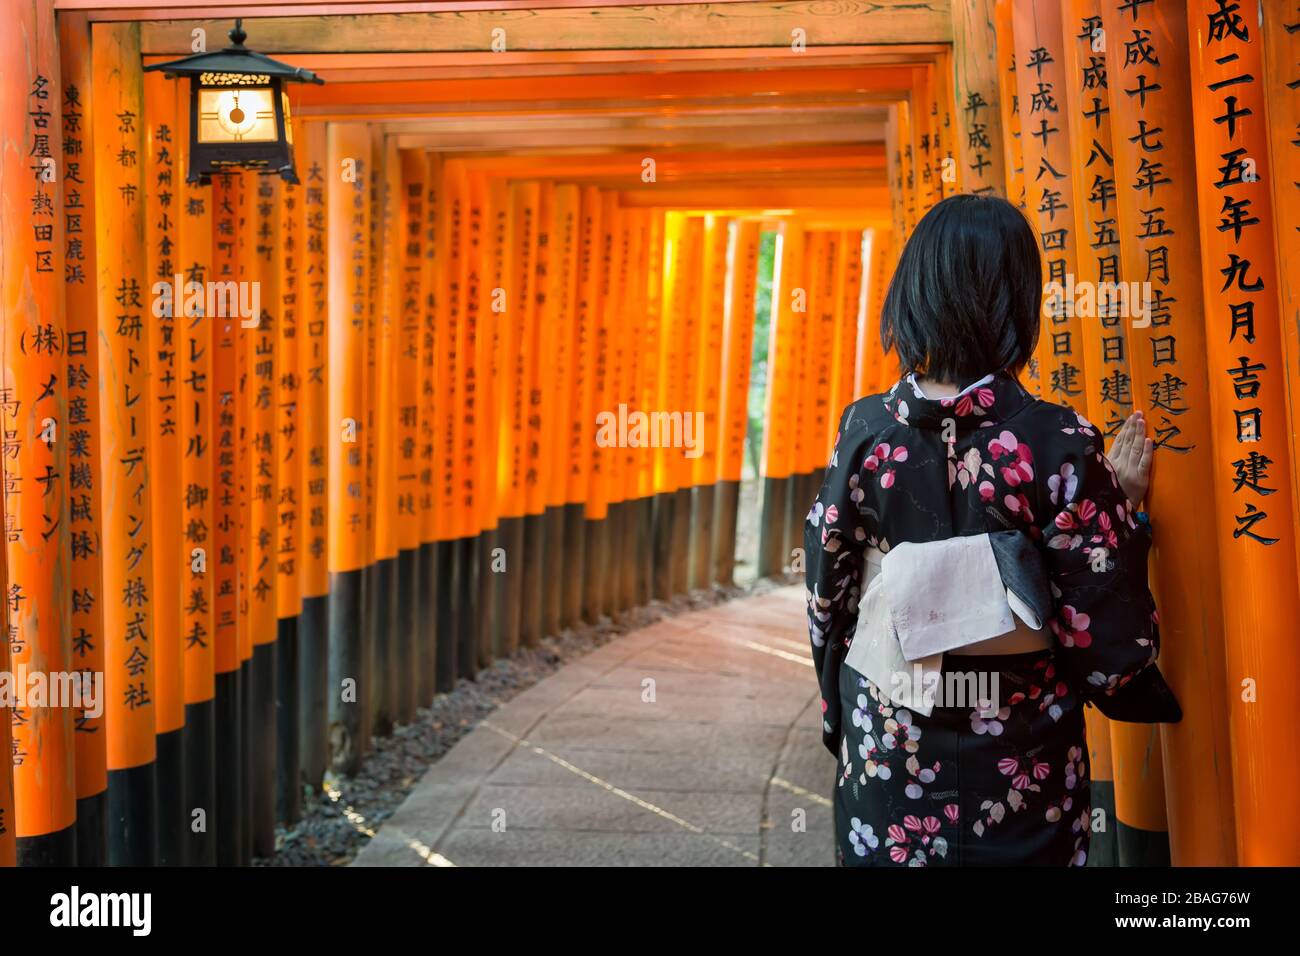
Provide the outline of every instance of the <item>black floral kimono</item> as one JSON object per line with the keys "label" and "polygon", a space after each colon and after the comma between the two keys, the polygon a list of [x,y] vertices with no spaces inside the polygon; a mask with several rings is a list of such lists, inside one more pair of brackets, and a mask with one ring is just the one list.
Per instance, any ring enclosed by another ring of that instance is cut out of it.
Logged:
{"label": "black floral kimono", "polygon": [[[845,409],[823,486],[806,519],[805,538],[810,636],[822,697],[824,743],[838,757],[835,809],[837,859],[843,865],[1084,865],[1090,834],[1089,771],[1082,706],[1089,701],[1115,720],[1174,721],[1182,714],[1154,662],[1158,651],[1157,613],[1147,585],[1146,560],[1151,531],[1120,490],[1097,430],[1073,410],[1034,398],[1006,373],[1000,375],[956,398],[927,399],[906,379],[885,394],[862,398]],[[936,705],[928,718],[894,705],[884,691],[842,662],[854,636],[867,548],[885,552],[902,542],[925,542],[1016,527],[1041,546],[1054,600],[1053,648],[1025,654],[945,657],[963,672],[997,671],[1000,689],[996,709]]]}

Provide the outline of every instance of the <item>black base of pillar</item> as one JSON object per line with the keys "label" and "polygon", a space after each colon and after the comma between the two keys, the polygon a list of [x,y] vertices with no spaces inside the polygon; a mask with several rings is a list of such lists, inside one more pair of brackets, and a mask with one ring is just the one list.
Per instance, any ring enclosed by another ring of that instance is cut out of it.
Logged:
{"label": "black base of pillar", "polygon": [[[108,771],[109,866],[154,866],[157,862],[157,782],[153,761],[136,767]],[[61,847],[64,839],[69,847],[61,853],[73,853],[70,847],[74,846],[73,827],[58,835]],[[20,864],[23,853],[20,846]]]}
{"label": "black base of pillar", "polygon": [[416,704],[416,653],[419,623],[419,549],[413,548],[399,551],[396,568],[397,586],[396,629],[394,638],[396,721],[401,724],[409,724],[414,720]]}
{"label": "black base of pillar", "polygon": [[436,543],[437,590],[436,597],[437,612],[436,631],[436,691],[449,692],[454,688],[458,674],[455,605],[457,577],[455,541],[441,540]]}
{"label": "black base of pillar", "polygon": [[164,866],[184,866],[188,830],[185,797],[184,727],[156,735],[155,769],[157,792],[158,864]]}
{"label": "black base of pillar", "polygon": [[215,814],[210,814],[207,824],[215,835],[217,864],[221,866],[240,866],[243,825],[243,797],[244,785],[242,745],[242,674],[240,668],[229,672],[216,674],[214,701],[215,725]]}
{"label": "black base of pillar", "polygon": [[511,657],[519,647],[522,623],[522,611],[521,607],[526,546],[524,520],[521,516],[500,519],[498,530],[498,546],[504,550],[505,571],[496,574],[497,596],[496,604],[500,613],[500,620],[495,657]]}
{"label": "black base of pillar", "polygon": [[329,597],[328,626],[328,665],[326,691],[328,705],[328,753],[331,769],[337,773],[349,775],[355,774],[361,765],[362,722],[367,703],[363,667],[364,648],[362,630],[362,597],[364,571],[358,570],[332,572]]}
{"label": "black base of pillar", "polygon": [[574,628],[581,622],[583,602],[583,582],[585,574],[585,528],[584,505],[580,503],[569,503],[563,507],[563,543],[564,547],[563,564],[565,571],[561,592],[561,610],[560,623],[562,628]]}
{"label": "black base of pillar", "polygon": [[77,803],[76,838],[77,845],[76,862],[79,867],[102,867],[107,865],[108,856],[107,816],[108,812],[107,789],[97,794],[79,799]]}
{"label": "black base of pillar", "polygon": [[275,649],[275,709],[276,741],[274,770],[275,778],[275,819],[277,823],[291,824],[297,821],[301,813],[299,701],[299,649],[298,630],[300,619],[296,616],[278,619]]}
{"label": "black base of pillar", "polygon": [[607,566],[607,555],[606,551],[607,535],[606,519],[586,519],[584,523],[584,532],[585,540],[584,551],[587,564],[583,584],[583,620],[592,625],[599,623],[604,611],[606,583],[604,578]]}
{"label": "black base of pillar", "polygon": [[654,578],[653,553],[654,529],[653,521],[654,511],[654,496],[646,496],[635,501],[635,534],[637,553],[637,559],[635,563],[635,604],[645,606],[653,599],[653,582]]}
{"label": "black base of pillar", "polygon": [[713,581],[719,585],[730,586],[734,584],[735,559],[739,501],[741,486],[739,481],[726,480],[718,482],[714,506],[715,522],[713,569]]}
{"label": "black base of pillar", "polygon": [[543,516],[546,566],[542,584],[543,592],[541,618],[541,631],[543,635],[556,635],[561,629],[561,613],[563,598],[563,583],[567,574],[565,542],[564,512],[562,506],[550,506],[545,509]]}
{"label": "black base of pillar", "polygon": [[77,831],[75,822],[60,830],[36,836],[16,838],[17,863],[19,867],[70,867],[78,865],[77,848]]}
{"label": "black base of pillar", "polygon": [[328,760],[327,716],[328,712],[329,624],[329,594],[304,598],[298,621],[299,698],[298,702],[300,779],[299,789],[302,794],[319,792]]}
{"label": "black base of pillar", "polygon": [[183,738],[185,769],[184,812],[185,866],[214,866],[217,860],[216,841],[216,766],[215,703],[213,699],[186,705]]}
{"label": "black base of pillar", "polygon": [[1106,828],[1100,832],[1092,831],[1086,867],[1114,867],[1119,865],[1116,835],[1115,794],[1113,781],[1092,780],[1090,789],[1091,804],[1094,815],[1098,809],[1102,811],[1102,817],[1106,822]]}
{"label": "black base of pillar", "polygon": [[1166,831],[1149,831],[1127,825],[1115,817],[1111,817],[1115,831],[1117,850],[1117,859],[1119,867],[1169,867],[1171,863],[1169,836]]}
{"label": "black base of pillar", "polygon": [[374,623],[370,678],[372,713],[371,735],[377,737],[388,736],[393,730],[395,711],[395,674],[397,662],[393,652],[395,633],[397,583],[395,558],[376,559],[373,576],[375,596],[370,612],[370,619]]}
{"label": "black base of pillar", "polygon": [[437,542],[429,541],[421,544],[419,560],[419,576],[420,580],[417,649],[415,665],[417,670],[417,702],[420,707],[429,707],[437,690],[437,663],[439,552]]}
{"label": "black base of pillar", "polygon": [[499,548],[498,529],[494,527],[482,531],[479,536],[477,567],[475,641],[479,669],[490,666],[494,658],[495,634],[498,611],[496,604],[495,575],[492,570],[495,552]]}
{"label": "black base of pillar", "polygon": [[252,853],[254,857],[269,858],[275,851],[276,793],[276,756],[277,736],[276,701],[277,643],[272,641],[254,646],[251,664],[252,684],[249,744],[251,748],[252,770]]}
{"label": "black base of pillar", "polygon": [[527,514],[522,518],[524,531],[524,546],[520,603],[520,641],[523,646],[536,647],[543,635],[543,580],[550,569],[545,566],[548,544],[545,537],[544,514]]}
{"label": "black base of pillar", "polygon": [[672,539],[676,498],[672,492],[663,492],[653,496],[652,535],[652,575],[653,597],[661,601],[668,601],[672,596]]}
{"label": "black base of pillar", "polygon": [[671,594],[676,595],[686,593],[689,589],[691,499],[692,490],[689,486],[674,491],[674,504],[669,571],[671,578]]}
{"label": "black base of pillar", "polygon": [[257,789],[256,768],[256,756],[254,752],[254,741],[258,736],[253,724],[255,713],[253,705],[254,696],[254,678],[251,658],[242,662],[240,668],[241,756],[243,763],[243,788],[241,796],[242,809],[239,853],[241,866],[251,865],[253,855],[254,811],[254,795]]}
{"label": "black base of pillar", "polygon": [[716,487],[712,484],[696,486],[692,492],[691,542],[690,547],[691,552],[689,582],[691,590],[707,589],[713,584],[713,540]]}
{"label": "black base of pillar", "polygon": [[623,610],[622,593],[623,568],[628,552],[625,524],[625,501],[608,503],[605,524],[605,561],[603,567],[603,605],[605,614],[613,621],[620,621]]}
{"label": "black base of pillar", "polygon": [[457,539],[456,546],[457,577],[456,586],[455,611],[458,673],[460,677],[475,681],[478,672],[477,665],[477,576],[479,561],[479,540],[477,536]]}
{"label": "black base of pillar", "polygon": [[785,550],[785,542],[788,520],[790,489],[790,479],[764,477],[761,516],[758,576],[764,578],[782,576],[788,563],[788,555]]}

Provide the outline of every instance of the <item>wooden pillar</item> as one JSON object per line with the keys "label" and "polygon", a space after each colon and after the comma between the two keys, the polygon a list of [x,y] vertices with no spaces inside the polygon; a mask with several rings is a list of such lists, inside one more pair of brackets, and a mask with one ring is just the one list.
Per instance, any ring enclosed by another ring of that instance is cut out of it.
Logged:
{"label": "wooden pillar", "polygon": [[568,465],[566,472],[565,566],[568,570],[562,604],[562,622],[567,626],[577,625],[585,616],[585,580],[591,569],[592,557],[587,550],[588,539],[586,501],[594,453],[595,379],[594,375],[595,341],[598,318],[595,301],[601,225],[601,198],[596,187],[584,186],[580,195],[574,302],[572,386],[570,400],[569,429],[564,441]]}
{"label": "wooden pillar", "polygon": [[527,310],[534,274],[537,187],[535,183],[512,183],[507,190],[509,215],[507,284],[502,293],[505,299],[502,371],[504,382],[499,428],[498,454],[500,462],[498,477],[498,499],[500,510],[500,545],[505,551],[505,570],[497,580],[502,590],[498,606],[502,613],[500,655],[511,656],[519,646],[522,625],[521,606],[526,561],[524,519],[524,435],[527,395],[526,356],[523,350]]}
{"label": "wooden pillar", "polygon": [[[240,478],[237,453],[241,412],[238,396],[238,315],[228,299],[225,308],[212,310],[212,350],[211,365],[214,432],[212,466],[213,533],[210,566],[213,570],[215,764],[223,770],[217,776],[214,811],[210,822],[216,836],[218,865],[237,865],[241,853],[243,821],[243,769],[241,691],[240,616],[238,607]],[[238,206],[243,180],[235,173],[212,178],[212,281],[230,290],[237,305]]]}
{"label": "wooden pillar", "polygon": [[326,125],[321,122],[307,122],[300,126],[296,156],[303,183],[303,196],[298,208],[300,243],[298,293],[300,298],[299,371],[300,525],[299,583],[304,601],[299,623],[299,750],[302,785],[314,792],[320,787],[328,759],[327,719],[328,705],[329,614],[328,517],[330,512],[329,465],[331,443],[338,439],[338,423],[329,419],[329,272],[326,195],[331,188],[343,188],[338,169],[329,169],[326,151]]}
{"label": "wooden pillar", "polygon": [[1056,0],[1014,0],[1013,15],[1018,97],[1022,122],[1027,211],[1039,235],[1045,292],[1039,353],[1042,398],[1066,404],[1084,403],[1085,370],[1079,319],[1065,308],[1065,289],[1077,271],[1078,236],[1074,220],[1072,180],[1077,173],[1071,167],[1068,125],[1063,114],[1066,80],[1063,50],[1062,11]]}
{"label": "wooden pillar", "polygon": [[[671,210],[665,214],[661,317],[659,321],[659,344],[656,389],[652,407],[665,411],[681,407],[676,404],[679,375],[686,282],[684,276],[687,261],[685,215]],[[661,445],[653,450],[656,500],[653,519],[654,553],[653,580],[654,598],[667,601],[674,595],[673,542],[679,473],[672,456],[673,449]]]}
{"label": "wooden pillar", "polygon": [[[0,760],[0,868],[16,867],[17,861],[15,830],[15,813],[12,760]],[[12,742],[11,721],[7,714],[6,719],[0,721],[0,753],[12,753]],[[7,548],[0,548],[0,585],[8,593],[7,558]],[[9,640],[0,641],[0,667],[6,672],[10,672]],[[10,618],[8,601],[0,607],[0,623],[4,626],[7,637]],[[4,519],[4,507],[0,496],[0,519]]]}
{"label": "wooden pillar", "polygon": [[952,4],[956,136],[962,170],[962,189],[977,194],[990,193],[1005,196],[1007,191],[1006,160],[1003,137],[1002,88],[999,82],[995,9],[995,0],[967,0]]}
{"label": "wooden pillar", "polygon": [[376,136],[374,182],[376,189],[374,259],[372,311],[376,343],[373,390],[374,413],[372,429],[375,469],[372,498],[375,581],[372,616],[377,628],[373,647],[374,735],[388,736],[397,722],[399,659],[400,655],[397,517],[397,457],[396,384],[401,265],[395,230],[400,227],[397,216],[401,174],[395,140],[390,136]]}
{"label": "wooden pillar", "polygon": [[728,291],[725,302],[725,321],[721,378],[723,383],[719,415],[718,498],[716,505],[718,517],[714,556],[714,581],[724,586],[733,585],[735,576],[737,520],[744,465],[745,442],[748,429],[750,375],[753,362],[753,345],[761,224],[755,220],[740,220],[732,229]]}
{"label": "wooden pillar", "polygon": [[274,690],[275,734],[275,822],[290,825],[299,818],[301,801],[299,732],[299,626],[303,605],[300,562],[303,541],[301,503],[303,449],[299,400],[301,381],[299,340],[303,333],[305,301],[300,272],[303,243],[301,208],[304,190],[300,184],[278,183],[279,233],[271,237],[273,265],[279,271],[278,327],[271,331],[274,338],[274,379],[276,483],[274,489],[275,522],[272,545],[275,565],[276,623]]}
{"label": "wooden pillar", "polygon": [[181,508],[176,501],[176,489],[181,487],[181,450],[178,420],[177,304],[173,278],[176,272],[177,217],[176,130],[178,84],[155,72],[144,77],[144,178],[146,274],[154,307],[149,311],[150,373],[148,380],[152,439],[151,498],[153,536],[152,548],[157,746],[156,771],[158,791],[158,863],[178,866],[183,860],[185,821],[183,783],[184,678],[180,572],[182,567]]}
{"label": "wooden pillar", "polygon": [[[628,251],[625,257],[627,273],[625,285],[625,322],[623,346],[624,368],[620,389],[621,403],[630,410],[645,411],[640,401],[642,380],[651,361],[642,347],[647,310],[647,287],[650,273],[647,257],[651,242],[653,212],[649,208],[628,209]],[[620,486],[624,512],[622,538],[625,543],[617,607],[620,613],[643,603],[640,594],[643,585],[648,584],[646,561],[651,556],[650,539],[652,506],[642,490],[643,461],[650,456],[649,437],[645,436],[639,441],[630,435],[622,450],[622,468]],[[703,587],[711,584],[711,571],[706,568]],[[712,542],[712,524],[710,520],[709,539]],[[707,565],[712,552],[704,557]]]}
{"label": "wooden pillar", "polygon": [[422,703],[427,706],[440,686],[438,674],[438,652],[443,607],[439,600],[443,569],[440,563],[444,546],[441,540],[441,484],[438,479],[440,460],[436,452],[440,442],[438,393],[441,358],[438,351],[437,322],[440,295],[438,243],[441,231],[442,165],[438,153],[425,152],[427,190],[425,204],[424,263],[422,268],[420,403],[421,569],[425,592],[423,628],[421,638],[425,651],[425,669],[421,672]]}
{"label": "wooden pillar", "polygon": [[692,437],[697,444],[686,450],[691,463],[693,491],[692,538],[689,580],[691,589],[708,588],[712,582],[714,546],[713,538],[720,445],[719,415],[723,385],[721,377],[724,348],[725,300],[728,278],[727,254],[731,221],[728,217],[705,216],[699,305],[701,334],[693,350],[693,360],[697,362],[696,386],[693,399],[682,413],[691,415],[704,426],[697,434],[692,424]]}
{"label": "wooden pillar", "polygon": [[245,469],[245,487],[248,500],[248,523],[244,571],[247,581],[245,592],[252,643],[250,670],[252,720],[249,729],[253,776],[248,785],[252,792],[253,854],[264,858],[274,854],[276,721],[275,699],[278,581],[276,565],[280,450],[277,430],[278,370],[276,363],[277,341],[282,320],[279,258],[282,229],[281,181],[276,177],[252,177],[245,173],[248,196],[243,259],[249,281],[258,283],[260,315],[254,327],[252,316],[245,319],[240,333],[246,362],[243,386]]}
{"label": "wooden pillar", "polygon": [[1006,197],[1024,209],[1027,204],[1020,101],[1017,74],[1017,54],[1018,50],[1012,13],[1013,0],[994,0],[994,22],[996,62],[1000,115],[1003,134],[1002,144],[1006,186]]}
{"label": "wooden pillar", "polygon": [[75,865],[76,858],[75,708],[56,700],[28,697],[28,679],[42,677],[49,685],[72,668],[70,570],[68,373],[69,345],[64,319],[64,233],[61,213],[62,149],[58,47],[51,4],[21,1],[8,9],[0,74],[0,118],[8,134],[0,153],[0,174],[5,184],[0,200],[0,254],[3,266],[3,380],[0,384],[0,423],[4,429],[3,488],[8,574],[9,652],[18,699],[0,718],[12,724],[12,756],[18,862],[23,865]]}
{"label": "wooden pillar", "polygon": [[[1122,275],[1126,282],[1150,283],[1142,302],[1121,301],[1121,325],[1126,325],[1135,404],[1144,409],[1157,446],[1152,487],[1145,505],[1155,527],[1153,588],[1159,601],[1163,645],[1161,667],[1185,706],[1183,722],[1162,727],[1166,795],[1118,808],[1122,831],[1155,830],[1167,812],[1171,858],[1175,864],[1223,865],[1232,863],[1232,808],[1226,716],[1222,682],[1223,658],[1219,588],[1219,550],[1212,520],[1185,507],[1185,487],[1212,471],[1209,404],[1204,388],[1206,331],[1200,284],[1201,259],[1194,204],[1186,200],[1193,177],[1185,31],[1180,12],[1162,9],[1129,10],[1110,0],[1099,5],[1104,32]],[[1143,728],[1112,726],[1112,739],[1119,747],[1127,737],[1132,755],[1117,754],[1116,787],[1124,764],[1139,767]],[[1152,62],[1131,41],[1144,38],[1133,31],[1142,29],[1157,51]],[[1120,844],[1120,862],[1132,856],[1132,841]],[[1133,314],[1135,304],[1146,304],[1146,319]],[[1144,139],[1145,130],[1160,129],[1159,139]],[[1153,175],[1152,163],[1160,163],[1161,175]]]}
{"label": "wooden pillar", "polygon": [[151,562],[149,364],[147,279],[145,275],[142,88],[138,24],[96,24],[93,29],[92,67],[95,102],[92,118],[95,157],[99,340],[101,375],[111,385],[101,397],[101,462],[104,487],[102,543],[106,646],[106,706],[109,812],[109,862],[113,865],[150,865],[156,861],[156,820],[153,578]]}
{"label": "wooden pillar", "polygon": [[880,335],[882,307],[892,273],[894,231],[876,228],[871,231],[864,280],[864,304],[860,314],[858,327],[854,387],[854,398],[877,393],[894,383],[886,381],[897,360],[884,354]]}
{"label": "wooden pillar", "polygon": [[[98,300],[96,254],[94,151],[91,129],[92,73],[89,23],[84,16],[63,13],[58,17],[63,147],[62,206],[64,234],[64,311],[68,336],[67,343],[69,529],[74,543],[71,555],[71,647],[74,663],[84,677],[105,673],[104,605],[101,600],[102,543],[87,546],[98,539],[103,510],[100,464],[100,386],[97,317]],[[107,773],[104,717],[91,717],[85,706],[74,720],[77,814],[77,861],[81,866],[103,866],[107,861]]]}
{"label": "wooden pillar", "polygon": [[[475,312],[476,366],[475,423],[476,442],[475,495],[480,517],[478,576],[478,659],[486,665],[494,659],[497,648],[501,610],[496,601],[502,559],[498,489],[499,414],[502,407],[502,370],[499,364],[507,328],[498,290],[506,288],[508,210],[497,201],[505,194],[493,188],[489,176],[475,171],[470,177],[471,208],[477,224],[476,270],[478,277]],[[553,586],[563,588],[562,579]]]}
{"label": "wooden pillar", "polygon": [[[797,226],[803,234],[803,253],[791,264],[793,268],[783,276],[783,297],[791,303],[787,331],[792,337],[792,399],[789,405],[773,409],[774,414],[788,419],[787,434],[788,501],[785,512],[786,530],[782,572],[790,574],[796,548],[802,553],[804,521],[807,511],[806,498],[809,436],[820,433],[814,414],[812,390],[816,375],[814,364],[818,359],[808,341],[815,323],[815,301],[817,265],[823,254],[825,243],[824,233],[808,231],[800,222]],[[929,167],[928,156],[917,141],[918,179]],[[921,202],[933,202],[932,183],[921,187]],[[919,135],[926,135],[927,124],[921,123]]]}
{"label": "wooden pillar", "polygon": [[[663,373],[661,358],[664,336],[665,211],[658,208],[651,208],[646,239],[646,266],[645,311],[642,327],[643,356],[638,389],[638,406],[648,410],[657,408]],[[641,529],[644,553],[638,589],[639,602],[646,605],[655,597],[656,581],[656,516],[662,502],[656,482],[657,449],[652,447],[645,450],[638,463],[638,486],[643,502],[641,506]]]}
{"label": "wooden pillar", "polygon": [[[234,402],[239,408],[235,457],[237,532],[235,554],[238,569],[236,583],[238,630],[239,688],[241,787],[237,795],[240,807],[238,844],[238,864],[251,865],[254,841],[253,826],[256,752],[254,739],[260,729],[255,726],[253,672],[254,641],[251,614],[249,565],[252,536],[252,492],[249,486],[251,450],[248,400],[250,348],[243,310],[237,307],[235,337],[235,383]],[[251,293],[245,310],[260,313],[261,303],[252,309],[251,291],[256,287],[256,256],[250,241],[256,202],[256,176],[236,174],[242,184],[235,193],[234,272],[239,289]]]}
{"label": "wooden pillar", "polygon": [[475,680],[478,672],[477,635],[478,576],[480,571],[480,525],[476,494],[477,458],[475,411],[478,360],[475,297],[478,285],[476,244],[481,234],[481,224],[476,216],[467,168],[459,177],[455,201],[459,204],[459,296],[454,300],[458,321],[457,354],[465,356],[458,366],[458,403],[456,411],[457,482],[455,515],[458,520],[458,562],[460,566],[457,595],[457,624],[459,673],[464,679]]}
{"label": "wooden pillar", "polygon": [[188,95],[176,96],[175,133],[175,188],[177,196],[177,272],[182,276],[182,300],[172,303],[178,317],[174,331],[177,356],[178,424],[181,460],[180,481],[184,489],[181,507],[180,599],[185,716],[183,734],[184,795],[183,820],[186,864],[211,866],[216,864],[216,754],[214,581],[216,574],[214,507],[215,408],[213,371],[214,329],[219,317],[207,313],[206,290],[213,277],[213,188],[186,182],[189,134]]}
{"label": "wooden pillar", "polygon": [[955,92],[954,81],[955,76],[954,55],[951,48],[944,48],[936,57],[934,73],[935,104],[937,112],[938,145],[936,160],[938,187],[942,197],[952,196],[964,188],[964,169],[959,159],[959,147],[957,141],[958,128],[956,124],[954,96]]}
{"label": "wooden pillar", "polygon": [[855,228],[842,231],[836,275],[835,354],[832,362],[831,413],[828,417],[827,448],[833,447],[838,428],[839,412],[859,396],[855,389],[858,337],[863,320],[864,264],[864,248],[865,230]]}
{"label": "wooden pillar", "polygon": [[[1280,172],[1270,178],[1278,270],[1278,287],[1287,355],[1297,355],[1300,311],[1300,174],[1292,175],[1288,172],[1300,169],[1300,10],[1292,0],[1263,0],[1262,38],[1264,45],[1263,94],[1267,113],[1271,168]],[[1291,398],[1291,421],[1296,421],[1296,398]],[[1293,468],[1293,481],[1300,485],[1300,469]]]}
{"label": "wooden pillar", "polygon": [[[553,266],[551,273],[553,284],[548,299],[550,306],[551,356],[545,442],[549,447],[546,474],[545,524],[548,555],[563,572],[547,577],[543,612],[543,631],[548,634],[557,634],[568,623],[563,608],[565,581],[575,574],[581,575],[581,567],[573,560],[574,544],[570,537],[573,521],[569,520],[567,500],[568,459],[564,449],[573,429],[573,379],[575,364],[575,335],[578,251],[581,202],[579,186],[562,183],[555,190],[556,215],[552,244]],[[481,407],[481,414],[489,420],[496,411]],[[482,447],[483,458],[489,460],[494,457],[492,450]]]}
{"label": "wooden pillar", "polygon": [[327,130],[326,192],[328,253],[328,378],[329,382],[328,451],[329,655],[328,680],[330,762],[335,771],[352,774],[360,766],[363,720],[369,703],[362,615],[362,578],[367,563],[364,454],[360,429],[364,414],[364,371],[369,285],[369,227],[370,129],[363,123],[334,123]]}
{"label": "wooden pillar", "polygon": [[595,222],[594,242],[586,281],[587,307],[591,343],[590,362],[591,388],[589,414],[579,440],[591,446],[587,487],[583,498],[584,506],[585,559],[583,587],[583,619],[590,624],[598,623],[604,609],[604,578],[607,558],[608,530],[606,522],[608,512],[606,472],[609,466],[609,451],[594,440],[596,421],[608,410],[609,390],[609,367],[608,330],[604,291],[607,286],[615,223],[611,220],[617,204],[611,193],[597,193],[592,199],[601,207]]}
{"label": "wooden pillar", "polygon": [[[1295,791],[1300,770],[1300,743],[1287,725],[1300,703],[1288,621],[1297,610],[1296,519],[1292,473],[1294,465],[1294,410],[1288,409],[1288,392],[1295,393],[1286,370],[1298,359],[1286,350],[1279,306],[1258,2],[1250,0],[1228,6],[1197,0],[1187,7],[1197,192],[1201,213],[1201,237],[1215,465],[1211,468],[1217,499],[1227,650],[1228,695],[1232,732],[1238,859],[1241,865],[1283,865],[1300,860],[1300,824],[1281,805]],[[1267,603],[1243,599],[1263,588],[1270,595]]]}
{"label": "wooden pillar", "polygon": [[543,418],[546,412],[543,399],[549,367],[544,353],[544,343],[549,336],[548,293],[554,213],[554,184],[542,181],[528,197],[533,204],[525,213],[535,223],[528,298],[520,303],[521,315],[514,332],[520,336],[519,363],[522,399],[521,420],[518,424],[524,542],[520,604],[520,640],[522,645],[534,648],[542,638],[543,582],[548,573],[560,573],[560,568],[548,566],[544,516],[545,496],[542,432]]}
{"label": "wooden pillar", "polygon": [[[1063,54],[1065,82],[1061,95],[1069,133],[1074,226],[1077,233],[1076,273],[1064,292],[1064,303],[1078,319],[1085,370],[1083,413],[1108,437],[1113,437],[1133,408],[1132,381],[1129,369],[1128,342],[1117,298],[1101,290],[1114,289],[1121,278],[1120,238],[1117,226],[1116,189],[1110,121],[1110,101],[1099,0],[1070,0],[1063,14]],[[1099,811],[1107,825],[1094,829],[1088,855],[1089,866],[1112,866],[1116,864],[1115,792],[1117,784],[1110,753],[1112,731],[1123,741],[1151,744],[1151,727],[1138,735],[1114,726],[1092,706],[1085,711],[1089,749],[1093,762],[1105,772],[1093,776],[1091,790],[1094,819]],[[1121,755],[1121,766],[1142,766],[1142,755],[1155,748],[1139,746],[1137,753]],[[1124,779],[1120,785],[1128,791],[1152,775]],[[1156,800],[1164,793],[1157,788]]]}
{"label": "wooden pillar", "polygon": [[[671,403],[665,406],[670,412],[680,410],[683,415],[693,411],[698,383],[698,371],[694,361],[700,347],[702,320],[700,309],[700,293],[703,283],[703,258],[705,239],[705,222],[703,216],[691,216],[686,219],[682,241],[683,265],[681,277],[681,307],[677,325],[681,336],[677,340],[679,351]],[[670,566],[673,594],[684,593],[689,590],[691,502],[693,479],[692,463],[683,447],[670,447],[669,459],[675,474],[675,484]]]}
{"label": "wooden pillar", "polygon": [[401,648],[398,720],[407,724],[415,718],[417,707],[428,703],[421,696],[420,675],[427,670],[426,648],[421,640],[423,589],[420,564],[422,539],[419,452],[423,274],[426,230],[425,207],[428,191],[426,154],[417,150],[401,150],[398,159],[401,177],[396,239],[401,268],[396,291],[397,302],[398,342],[396,378],[397,452],[396,470],[399,618],[399,643]]}

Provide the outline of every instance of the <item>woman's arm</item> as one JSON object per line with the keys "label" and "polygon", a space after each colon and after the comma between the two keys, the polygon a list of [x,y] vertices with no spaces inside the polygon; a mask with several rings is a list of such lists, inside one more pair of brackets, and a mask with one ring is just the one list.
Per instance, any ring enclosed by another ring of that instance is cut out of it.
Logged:
{"label": "woman's arm", "polygon": [[864,446],[861,437],[866,422],[853,419],[851,405],[841,416],[839,432],[822,488],[806,517],[804,536],[808,621],[815,668],[821,690],[823,718],[823,742],[833,754],[838,754],[840,731],[839,670],[846,651],[845,640],[852,638],[856,626],[866,537],[859,510],[864,494],[863,459],[856,451]]}
{"label": "woman's arm", "polygon": [[[1050,522],[1043,527],[1046,560],[1057,612],[1050,624],[1056,639],[1058,665],[1084,699],[1093,701],[1103,712],[1126,720],[1177,720],[1181,712],[1154,664],[1159,650],[1158,614],[1148,586],[1147,559],[1151,541],[1150,525],[1136,520],[1135,508],[1120,485],[1120,477],[1101,449],[1101,437],[1091,426],[1074,425],[1056,458],[1056,477],[1048,480]],[[1145,492],[1145,476],[1139,475],[1141,492]],[[1126,474],[1126,484],[1136,476]]]}

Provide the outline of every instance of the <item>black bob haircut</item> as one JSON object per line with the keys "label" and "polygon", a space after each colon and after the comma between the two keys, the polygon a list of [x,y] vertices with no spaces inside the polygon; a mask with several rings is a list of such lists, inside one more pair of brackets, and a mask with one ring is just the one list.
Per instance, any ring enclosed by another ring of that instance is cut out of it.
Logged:
{"label": "black bob haircut", "polygon": [[991,372],[1008,371],[1015,376],[1029,363],[1039,338],[1042,291],[1042,270],[1036,237],[1027,219],[1015,205],[999,197],[959,194],[940,201],[923,216],[906,243],[884,299],[881,317],[881,340],[885,351],[896,350],[903,373],[913,372],[938,381],[963,384]]}

